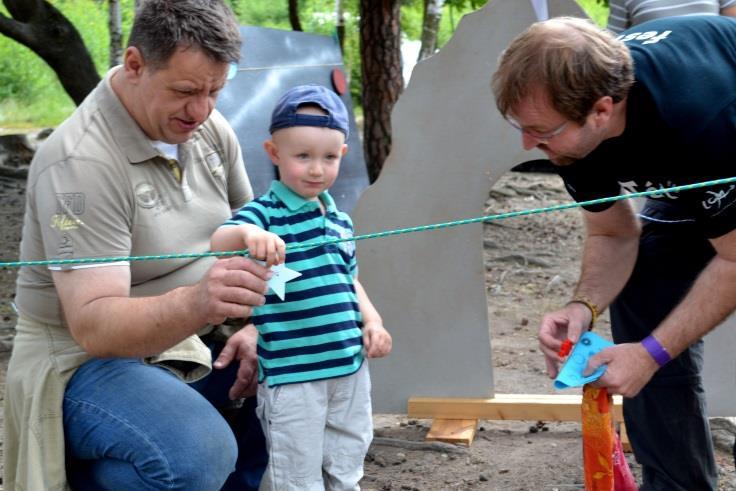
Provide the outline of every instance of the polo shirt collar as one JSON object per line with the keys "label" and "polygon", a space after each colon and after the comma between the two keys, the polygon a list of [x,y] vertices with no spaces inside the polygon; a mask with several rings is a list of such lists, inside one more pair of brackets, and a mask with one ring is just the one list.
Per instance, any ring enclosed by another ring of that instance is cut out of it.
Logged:
{"label": "polo shirt collar", "polygon": [[112,75],[123,68],[119,67],[112,67],[107,73],[95,94],[102,116],[111,130],[112,138],[126,156],[130,163],[134,164],[151,160],[159,155],[158,151],[154,148],[149,139],[124,106],[112,88],[111,83]]}
{"label": "polo shirt collar", "polygon": [[[317,202],[304,199],[285,185],[280,181],[275,180],[272,183],[269,191],[284,203],[290,211],[294,212],[307,205],[312,206],[318,206]],[[318,196],[325,207],[327,213],[335,213],[337,210],[335,203],[328,191],[324,191]]]}

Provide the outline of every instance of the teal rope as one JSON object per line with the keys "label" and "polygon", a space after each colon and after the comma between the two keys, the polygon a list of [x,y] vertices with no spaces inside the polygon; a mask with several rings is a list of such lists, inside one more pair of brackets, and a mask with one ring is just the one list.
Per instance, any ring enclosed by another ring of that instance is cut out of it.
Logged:
{"label": "teal rope", "polygon": [[[434,224],[413,227],[360,235],[349,238],[337,238],[299,244],[291,244],[285,249],[290,250],[309,249],[315,247],[340,243],[378,238],[424,231],[436,230],[481,222],[487,222],[522,216],[544,213],[612,202],[627,199],[672,193],[736,182],[736,177],[732,177],[697,183],[590,200],[541,208],[531,209]],[[157,255],[96,258],[84,258],[61,260],[44,260],[30,261],[0,262],[0,268],[13,268],[25,266],[55,266],[82,264],[177,259],[209,257],[226,257],[238,255],[248,256],[247,250],[235,251],[167,254]]]}

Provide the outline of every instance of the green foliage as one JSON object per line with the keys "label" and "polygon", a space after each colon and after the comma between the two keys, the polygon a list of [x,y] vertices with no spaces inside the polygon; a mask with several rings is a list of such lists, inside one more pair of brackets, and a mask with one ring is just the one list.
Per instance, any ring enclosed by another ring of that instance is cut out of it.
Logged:
{"label": "green foliage", "polygon": [[[73,111],[74,105],[61,86],[55,73],[45,62],[29,49],[9,38],[0,34],[0,125],[56,125]],[[72,22],[80,33],[101,75],[105,73],[109,64],[109,43],[107,2],[90,0],[48,0]],[[123,32],[127,34],[132,23],[134,0],[121,0]],[[0,6],[0,12],[8,17],[7,9]]]}
{"label": "green foliage", "polygon": [[609,8],[608,7],[608,0],[577,0],[577,2],[594,22],[603,27],[607,26],[607,20]]}
{"label": "green foliage", "polygon": [[[74,109],[74,104],[65,93],[53,71],[34,52],[0,34],[0,126],[17,125],[56,125]],[[106,0],[49,0],[77,27],[102,76],[107,69],[109,62],[108,4]],[[270,0],[227,0],[242,24],[284,29],[290,29],[287,1],[274,2]],[[358,0],[344,0],[345,34],[344,59],[350,82],[350,88],[356,108],[360,111],[361,81]],[[300,0],[300,18],[304,31],[336,37],[335,0]],[[487,0],[446,0],[438,36],[438,47],[442,47],[450,38],[462,16],[483,6]],[[401,19],[402,37],[413,40],[420,40],[423,20],[423,0],[401,0]],[[577,0],[583,9],[600,25],[605,25],[608,11],[607,0]],[[123,32],[127,36],[134,16],[134,0],[121,0]],[[7,11],[0,5],[0,12],[7,16]]]}

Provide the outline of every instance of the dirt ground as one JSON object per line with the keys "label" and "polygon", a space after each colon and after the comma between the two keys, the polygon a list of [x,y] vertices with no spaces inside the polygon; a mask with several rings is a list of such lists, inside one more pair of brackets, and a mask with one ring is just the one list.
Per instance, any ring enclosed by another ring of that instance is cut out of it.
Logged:
{"label": "dirt ground", "polygon": [[[364,490],[445,490],[468,489],[491,490],[566,490],[583,489],[581,438],[580,427],[577,423],[522,421],[481,421],[476,438],[470,448],[425,442],[424,438],[431,424],[429,420],[410,420],[404,415],[377,414],[375,418],[375,440],[366,459],[365,476],[360,484]],[[579,213],[575,209],[503,220],[485,225],[485,256],[487,275],[488,308],[496,393],[554,393],[551,382],[544,372],[544,365],[536,340],[536,330],[542,314],[563,304],[568,298],[577,276],[577,263],[582,239]],[[550,206],[570,201],[556,175],[509,173],[497,182],[490,191],[485,214]],[[0,261],[16,260],[21,231],[24,196],[23,181],[0,177]],[[0,269],[0,385],[4,382],[15,317],[12,305],[16,270]],[[733,460],[729,452],[718,449],[721,489],[736,489]],[[610,335],[605,315],[597,330],[604,335]],[[630,454],[629,462],[636,476],[640,471]]]}

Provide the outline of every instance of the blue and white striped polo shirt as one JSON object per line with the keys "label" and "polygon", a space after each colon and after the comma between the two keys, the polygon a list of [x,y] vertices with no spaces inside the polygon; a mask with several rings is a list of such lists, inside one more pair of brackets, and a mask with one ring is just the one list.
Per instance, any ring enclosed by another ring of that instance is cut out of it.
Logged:
{"label": "blue and white striped polo shirt", "polygon": [[[258,329],[259,382],[265,381],[271,387],[279,385],[346,376],[357,371],[362,364],[362,321],[353,279],[358,274],[354,241],[286,252],[286,267],[301,272],[301,276],[287,283],[284,302],[273,293],[266,295],[266,304],[255,309],[251,319]],[[276,234],[287,244],[317,242],[332,238],[347,238],[353,236],[353,225],[348,215],[338,210],[328,191],[319,196],[327,212],[323,215],[317,202],[305,200],[279,181],[274,181],[266,194],[249,203],[234,215],[225,225],[250,223]]]}

